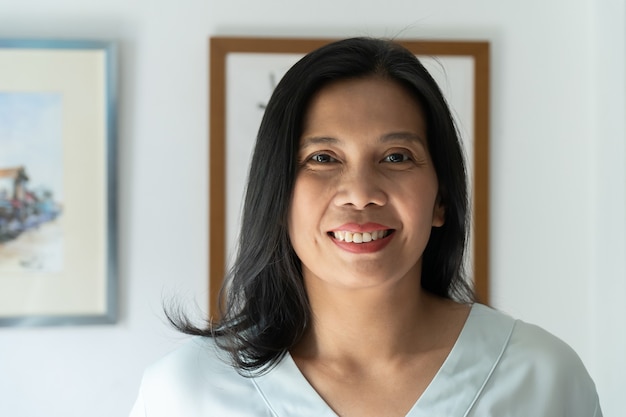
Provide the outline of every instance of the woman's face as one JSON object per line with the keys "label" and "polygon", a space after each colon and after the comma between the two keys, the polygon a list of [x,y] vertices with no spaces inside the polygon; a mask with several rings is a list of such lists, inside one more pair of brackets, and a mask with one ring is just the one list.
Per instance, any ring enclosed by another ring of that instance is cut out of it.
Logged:
{"label": "woman's face", "polygon": [[433,226],[441,226],[444,221],[444,208],[438,204],[438,180],[427,148],[426,123],[420,105],[397,83],[377,77],[368,77],[337,82],[324,87],[314,96],[305,115],[298,156],[298,169],[289,214],[289,231],[291,242],[302,264],[304,278],[347,288],[365,288],[392,283],[403,279],[420,280],[421,258]]}

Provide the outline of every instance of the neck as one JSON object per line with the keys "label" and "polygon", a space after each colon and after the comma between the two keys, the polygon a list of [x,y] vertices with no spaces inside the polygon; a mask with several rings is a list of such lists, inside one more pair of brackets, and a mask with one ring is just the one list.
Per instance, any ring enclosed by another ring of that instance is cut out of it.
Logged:
{"label": "neck", "polygon": [[400,359],[405,356],[437,348],[440,331],[437,327],[446,324],[441,322],[442,307],[455,305],[451,301],[438,298],[425,292],[416,280],[417,285],[412,284],[407,286],[411,288],[365,289],[343,289],[335,287],[330,288],[315,282],[306,283],[313,316],[312,323],[304,338],[292,353],[298,356],[325,360],[369,364],[374,360],[387,361]]}

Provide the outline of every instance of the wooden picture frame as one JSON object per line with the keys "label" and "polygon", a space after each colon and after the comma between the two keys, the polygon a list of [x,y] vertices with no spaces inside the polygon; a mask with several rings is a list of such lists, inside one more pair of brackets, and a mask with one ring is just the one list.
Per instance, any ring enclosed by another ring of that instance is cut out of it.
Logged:
{"label": "wooden picture frame", "polygon": [[[307,53],[334,40],[332,39],[311,39],[212,37],[210,41],[210,107],[209,186],[210,202],[209,225],[210,229],[209,252],[209,300],[211,317],[218,317],[218,295],[228,263],[228,259],[232,260],[235,238],[248,165],[245,161],[253,146],[263,108],[278,80],[290,66]],[[472,208],[471,257],[469,261],[471,276],[478,299],[485,304],[489,302],[489,265],[488,261],[489,231],[489,43],[480,41],[440,41],[396,40],[416,54],[438,82],[451,106],[462,136],[470,137],[468,164],[471,181]],[[229,154],[236,154],[236,163],[229,163]],[[455,98],[461,104],[456,108]],[[459,108],[466,114],[464,120]]]}
{"label": "wooden picture frame", "polygon": [[29,326],[95,324],[115,323],[118,315],[117,238],[117,178],[116,129],[117,105],[116,46],[113,42],[78,40],[22,40],[0,39],[0,213],[0,326]]}

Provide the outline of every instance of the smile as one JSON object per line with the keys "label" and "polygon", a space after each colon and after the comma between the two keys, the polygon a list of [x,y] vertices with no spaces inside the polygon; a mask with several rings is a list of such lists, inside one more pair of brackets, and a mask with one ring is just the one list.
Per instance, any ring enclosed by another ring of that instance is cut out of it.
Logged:
{"label": "smile", "polygon": [[391,228],[386,230],[380,230],[368,232],[362,232],[339,231],[329,232],[329,235],[339,241],[349,243],[366,243],[380,239],[384,238],[390,235],[393,231]]}

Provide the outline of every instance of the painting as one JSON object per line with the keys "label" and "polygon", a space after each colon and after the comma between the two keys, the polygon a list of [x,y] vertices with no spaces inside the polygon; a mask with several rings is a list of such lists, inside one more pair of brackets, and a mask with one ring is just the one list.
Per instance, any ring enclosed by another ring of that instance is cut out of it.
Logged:
{"label": "painting", "polygon": [[[225,274],[235,255],[238,231],[248,167],[257,132],[265,106],[274,88],[284,73],[309,51],[332,41],[328,39],[241,38],[236,37],[212,37],[210,41],[210,156],[209,180],[210,186],[209,240],[210,260],[209,269],[210,313],[213,318],[218,316],[218,296]],[[483,41],[440,41],[396,40],[417,55],[437,82],[450,106],[462,139],[468,165],[471,199],[472,221],[466,268],[479,300],[488,304],[488,245],[489,225],[488,218],[489,44]]]}
{"label": "painting", "polygon": [[116,115],[115,64],[115,45],[107,42],[84,41],[0,40],[0,326],[59,325],[113,323],[117,318],[116,187],[115,119]]}

